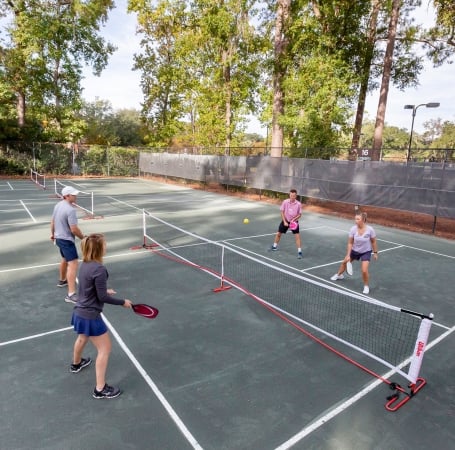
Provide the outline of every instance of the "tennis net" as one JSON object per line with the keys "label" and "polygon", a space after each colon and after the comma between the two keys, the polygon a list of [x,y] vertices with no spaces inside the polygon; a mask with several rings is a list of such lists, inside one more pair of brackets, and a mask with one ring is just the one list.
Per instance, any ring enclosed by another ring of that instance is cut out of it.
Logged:
{"label": "tennis net", "polygon": [[144,247],[156,246],[156,251],[168,257],[205,271],[221,281],[237,288],[287,317],[339,342],[375,360],[403,376],[413,384],[417,382],[425,347],[429,336],[433,315],[426,315],[389,305],[374,299],[352,293],[327,285],[309,277],[280,268],[221,242],[211,241],[175,226],[143,210],[143,233]]}
{"label": "tennis net", "polygon": [[[88,216],[92,218],[95,216],[94,205],[94,196],[93,192],[85,192],[78,189],[79,193],[77,197],[77,203],[74,203],[77,207],[84,211]],[[62,198],[61,192],[63,188],[68,185],[62,183],[58,180],[54,178],[54,193],[58,198]]]}
{"label": "tennis net", "polygon": [[46,177],[44,174],[40,174],[40,173],[33,169],[30,169],[30,179],[36,184],[43,189],[46,189]]}

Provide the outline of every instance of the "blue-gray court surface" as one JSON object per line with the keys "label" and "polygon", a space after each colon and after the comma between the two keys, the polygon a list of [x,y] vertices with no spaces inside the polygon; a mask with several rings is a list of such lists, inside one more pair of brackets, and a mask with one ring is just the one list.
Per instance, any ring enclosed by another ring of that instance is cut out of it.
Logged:
{"label": "blue-gray court surface", "polygon": [[[320,345],[236,288],[216,293],[217,279],[203,271],[156,255],[153,251],[141,247],[143,240],[142,208],[180,228],[215,241],[228,242],[271,265],[314,278],[326,284],[361,293],[362,283],[358,265],[354,264],[354,275],[336,283],[330,281],[346,251],[347,232],[354,222],[304,211],[301,226],[304,259],[298,261],[293,236],[283,235],[278,252],[268,253],[279,219],[279,206],[139,179],[70,179],[65,183],[87,192],[94,192],[95,218],[87,221],[81,213],[79,224],[84,233],[103,232],[109,244],[105,262],[110,274],[110,283],[120,296],[155,306],[161,311],[157,318],[149,321],[124,308],[107,305],[104,312],[114,342],[106,379],[123,390],[122,396],[112,400],[94,400],[91,395],[95,379],[94,363],[76,375],[68,372],[75,335],[69,324],[73,306],[64,302],[65,290],[57,288],[59,254],[51,242],[49,222],[56,200],[52,185],[44,191],[27,180],[1,179],[0,184],[0,290],[1,294],[0,369],[0,449],[8,449],[277,449],[454,449],[455,431],[455,314],[454,305],[455,241],[373,225],[378,233],[379,260],[370,264],[371,297],[391,305],[435,316],[421,371],[428,383],[397,412],[389,412],[384,405],[391,392],[389,386]],[[367,366],[382,376],[391,371],[373,360]],[[89,343],[85,356],[96,357],[95,350]],[[389,379],[407,383],[392,374]]]}

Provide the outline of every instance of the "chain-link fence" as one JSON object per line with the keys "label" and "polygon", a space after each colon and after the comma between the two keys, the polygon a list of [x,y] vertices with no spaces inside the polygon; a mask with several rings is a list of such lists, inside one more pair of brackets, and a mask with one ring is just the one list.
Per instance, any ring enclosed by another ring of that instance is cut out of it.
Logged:
{"label": "chain-link fence", "polygon": [[205,183],[215,183],[286,193],[293,187],[304,197],[362,205],[381,207],[426,214],[436,217],[455,218],[455,163],[438,162],[412,162],[402,163],[375,161],[319,160],[291,158],[216,156],[141,152],[139,160],[140,173],[193,180]]}
{"label": "chain-link fence", "polygon": [[9,174],[27,174],[31,168],[41,173],[52,175],[74,175],[129,176],[138,176],[138,160],[139,150],[134,148],[99,146],[85,146],[74,144],[36,143],[15,142],[0,145],[0,173]]}
{"label": "chain-link fence", "polygon": [[404,150],[402,159],[394,160],[371,161],[364,155],[363,160],[351,161],[340,152],[338,158],[329,160],[262,156],[254,155],[245,147],[246,156],[229,156],[217,153],[212,147],[212,154],[199,154],[183,149],[176,153],[146,149],[100,146],[67,145],[51,143],[16,143],[0,144],[0,174],[28,174],[31,168],[48,175],[61,175],[136,176],[142,173],[179,178],[207,183],[217,183],[283,193],[287,193],[290,188],[296,188],[303,197],[388,208],[426,214],[436,217],[455,218],[455,164],[453,151],[444,149],[413,151],[409,160]]}

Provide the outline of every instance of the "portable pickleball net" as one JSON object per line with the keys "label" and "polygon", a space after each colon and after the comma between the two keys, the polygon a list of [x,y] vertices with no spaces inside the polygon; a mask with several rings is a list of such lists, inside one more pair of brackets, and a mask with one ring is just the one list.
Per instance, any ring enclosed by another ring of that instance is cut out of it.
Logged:
{"label": "portable pickleball net", "polygon": [[[218,280],[219,284],[212,291],[218,292],[231,288],[238,289],[324,347],[387,384],[393,390],[393,394],[387,397],[386,410],[395,411],[405,404],[426,384],[426,380],[419,375],[430,332],[433,316],[390,305],[372,298],[346,291],[311,278],[276,266],[222,242],[212,241],[176,226],[143,209],[142,215],[143,233],[141,245],[134,248],[146,248],[161,256],[203,271]],[[405,378],[408,384],[406,388],[380,375],[341,351],[340,347],[352,350],[391,369],[392,374],[398,374]],[[334,345],[329,344],[328,338],[333,339]],[[334,347],[335,342],[339,343],[338,348]]]}

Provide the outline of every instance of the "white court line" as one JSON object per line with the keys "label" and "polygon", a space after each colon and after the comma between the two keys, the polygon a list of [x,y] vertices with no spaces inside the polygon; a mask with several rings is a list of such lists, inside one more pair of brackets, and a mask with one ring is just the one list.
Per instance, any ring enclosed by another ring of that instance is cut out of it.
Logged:
{"label": "white court line", "polygon": [[[270,236],[275,236],[276,234],[276,230],[275,232],[259,235],[253,235],[241,237],[231,238],[222,240],[221,242],[225,242],[228,243],[231,241],[241,240]],[[300,231],[305,231],[317,229],[326,228],[326,227],[327,226],[323,225],[322,226],[318,226],[306,228],[300,228]]]}
{"label": "white court line", "polygon": [[[433,255],[446,257],[451,259],[455,259],[455,256],[452,256],[445,254],[440,253],[411,246],[405,244],[401,244],[404,247],[415,250],[420,251],[426,253],[433,254]],[[380,240],[383,242],[384,242],[396,245],[401,245],[399,244],[394,242],[385,240]]]}
{"label": "white court line", "polygon": [[7,183],[10,188],[10,190],[14,190],[14,189],[10,183],[8,181]]}
{"label": "white court line", "polygon": [[[202,448],[197,441],[192,435],[167,401],[156,385],[134,356],[111,324],[102,313],[103,319],[120,346],[124,351],[138,371],[148,384],[182,433],[194,449],[198,449],[202,450]],[[3,342],[0,342],[0,347],[39,338],[45,336],[71,330],[74,328],[70,326],[71,327],[66,327],[25,337]]]}
{"label": "white court line", "polygon": [[106,198],[110,199],[121,204],[123,204],[131,208],[133,208],[142,212],[143,208],[139,208],[128,203],[117,199],[115,197],[107,196]]}
{"label": "white court line", "polygon": [[149,386],[166,410],[182,433],[194,449],[203,449],[190,432],[169,403],[139,362],[126,345],[120,336],[103,314],[102,315],[104,320],[120,346]]}
{"label": "white court line", "polygon": [[22,200],[20,200],[20,202],[23,207],[30,216],[33,221],[33,222],[37,223],[36,219],[33,216]]}
{"label": "white court line", "polygon": [[[300,272],[304,273],[310,270],[314,269],[318,269],[318,268],[330,266],[334,264],[341,264],[342,260],[340,260],[338,261],[330,262],[325,264],[314,266],[312,266],[308,268],[299,270]],[[388,248],[380,251],[377,253],[383,253],[387,251],[394,250],[405,246],[403,245],[397,245],[396,247]]]}
{"label": "white court line", "polygon": [[[333,409],[313,423],[303,429],[298,433],[276,448],[275,450],[286,450],[290,448],[314,431],[338,415],[361,399],[378,386],[384,382],[378,379],[369,385],[345,402]],[[455,327],[453,327],[426,346],[425,353],[448,336],[455,331]],[[394,375],[396,371],[392,370],[382,376],[383,379],[387,379]]]}
{"label": "white court line", "polygon": [[[10,269],[4,269],[0,270],[0,274],[5,273],[20,271],[27,271],[32,269],[36,269],[55,266],[59,266],[61,264],[58,262],[54,263],[51,263],[39,265],[31,266],[26,266]],[[107,259],[125,256],[129,256],[133,255],[134,256],[145,253],[150,253],[150,250],[137,250],[124,253],[120,253],[112,255],[107,255],[102,258]],[[78,262],[81,262],[80,258]]]}
{"label": "white court line", "polygon": [[[451,256],[449,255],[436,252],[416,247],[410,246],[405,244],[401,244],[396,242],[390,241],[383,239],[377,238],[378,241],[383,242],[397,246],[399,246],[419,251],[426,253],[433,254],[433,255],[446,257],[451,259],[455,259],[455,256]],[[339,231],[343,231],[341,229],[334,227],[328,226],[328,228],[331,228]]]}
{"label": "white court line", "polygon": [[242,252],[250,254],[255,256],[262,260],[267,261],[269,261],[275,264],[283,267],[287,269],[299,272],[299,269],[276,260],[268,257],[263,254],[257,253],[234,244],[233,243],[222,240],[217,242],[225,243],[229,249],[229,247],[237,249],[241,251]]}
{"label": "white court line", "polygon": [[0,342],[0,347],[3,346],[21,342],[38,338],[48,335],[54,334],[73,329],[74,328],[70,326],[70,327],[61,328],[59,329],[41,333],[38,334],[25,337],[16,339],[10,341]]}

